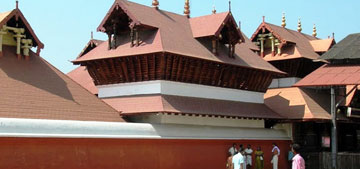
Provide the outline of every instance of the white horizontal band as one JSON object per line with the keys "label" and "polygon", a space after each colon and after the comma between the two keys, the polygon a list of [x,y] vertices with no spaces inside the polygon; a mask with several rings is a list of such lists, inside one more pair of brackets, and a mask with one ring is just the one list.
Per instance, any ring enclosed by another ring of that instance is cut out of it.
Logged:
{"label": "white horizontal band", "polygon": [[148,95],[158,94],[179,96],[200,98],[234,101],[253,103],[264,103],[264,93],[234,89],[225,88],[194,84],[185,83],[168,81],[156,80],[158,81],[136,82],[120,84],[108,85],[96,86],[99,90],[99,98],[121,97],[125,96]]}
{"label": "white horizontal band", "polygon": [[202,139],[243,140],[290,140],[290,138],[284,130],[251,128],[218,127],[212,126],[175,125],[169,125],[137,123],[122,123],[100,122],[69,121],[57,120],[20,119],[19,119],[0,118],[0,137],[22,137],[45,138],[103,138],[126,139],[198,139]]}

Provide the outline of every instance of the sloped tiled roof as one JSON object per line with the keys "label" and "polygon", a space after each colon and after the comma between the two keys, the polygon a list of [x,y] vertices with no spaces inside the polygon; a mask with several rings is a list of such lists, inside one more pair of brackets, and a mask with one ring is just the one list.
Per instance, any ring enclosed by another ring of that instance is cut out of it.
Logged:
{"label": "sloped tiled roof", "polygon": [[[133,19],[135,23],[152,27],[157,28],[152,30],[153,31],[142,32],[141,39],[143,42],[137,47],[130,47],[130,37],[121,37],[121,45],[112,50],[108,50],[108,43],[103,43],[85,55],[72,62],[77,63],[93,60],[126,56],[140,55],[161,52],[166,52],[186,56],[198,58],[217,62],[270,71],[278,73],[283,73],[262,59],[258,57],[255,53],[244,51],[241,50],[236,50],[235,59],[229,58],[227,50],[220,51],[218,56],[216,56],[197,40],[194,38],[191,24],[189,19],[185,16],[161,10],[157,10],[153,8],[127,1],[121,0],[116,0],[112,8],[118,5]],[[98,30],[102,30],[102,25],[106,22],[103,21]],[[242,57],[244,53],[248,53],[248,57]],[[111,14],[110,10],[104,21]],[[226,13],[213,15],[221,15],[222,18]],[[238,49],[240,45],[236,45]]]}
{"label": "sloped tiled roof", "polygon": [[352,59],[360,59],[360,33],[355,33],[357,34],[353,34],[349,35],[331,48],[328,52],[323,55],[322,55],[320,59],[327,60],[333,60]]}
{"label": "sloped tiled roof", "polygon": [[333,38],[328,38],[330,39],[314,40],[310,41],[310,42],[312,46],[316,52],[326,52],[331,48],[334,43],[335,45],[335,42]]}
{"label": "sloped tiled roof", "polygon": [[328,94],[324,94],[318,93],[312,89],[303,89],[295,87],[291,87],[289,88],[269,89],[266,93],[264,97],[265,99],[265,103],[268,107],[274,111],[287,119],[294,120],[317,120],[315,119],[329,120],[331,119],[330,110],[330,98]]}
{"label": "sloped tiled roof", "polygon": [[93,94],[98,94],[98,90],[95,85],[85,66],[79,66],[79,67],[73,70],[67,74],[70,78],[86,89]]}
{"label": "sloped tiled roof", "polygon": [[[213,36],[218,36],[223,28],[227,22],[231,21],[232,23],[236,24],[235,20],[233,18],[231,13],[229,12],[224,12],[222,13],[215,14],[191,18],[189,19],[194,38],[206,37]],[[235,28],[238,33],[241,39],[241,34],[239,30]]]}
{"label": "sloped tiled roof", "polygon": [[236,117],[249,118],[272,119],[281,119],[282,117],[274,112],[263,104],[218,100],[210,99],[206,99],[187,97],[178,96],[162,95],[156,95],[154,96],[142,96],[132,97],[114,98],[102,99],[107,103],[112,106],[117,110],[122,112],[122,115],[126,115],[129,116],[138,114],[151,113],[172,113],[186,115],[184,114],[195,115],[210,115],[215,116]]}
{"label": "sloped tiled roof", "polygon": [[43,119],[68,120],[95,121],[110,121],[119,122],[123,121],[118,112],[97,98],[44,60],[32,52],[30,52],[30,58],[28,61],[24,60],[18,60],[16,54],[16,47],[3,46],[3,56],[0,62],[0,117],[7,118],[20,118]]}
{"label": "sloped tiled roof", "polygon": [[336,85],[334,86],[359,85],[360,83],[360,65],[335,65],[327,64],[319,68],[304,78],[294,85],[295,86],[301,87],[308,86],[329,86]]}

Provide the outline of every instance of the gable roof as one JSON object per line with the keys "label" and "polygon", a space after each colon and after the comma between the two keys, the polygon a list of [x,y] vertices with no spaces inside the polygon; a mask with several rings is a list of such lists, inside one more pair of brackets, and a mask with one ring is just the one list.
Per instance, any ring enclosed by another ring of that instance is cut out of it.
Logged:
{"label": "gable roof", "polygon": [[[193,37],[196,38],[214,36],[218,36],[225,25],[225,23],[230,22],[235,25],[236,25],[236,23],[231,13],[232,12],[222,12],[224,13],[220,13],[203,16],[191,18],[189,19],[193,34]],[[234,28],[238,34],[240,38],[242,38],[242,34],[238,28]]]}
{"label": "gable roof", "polygon": [[[189,19],[185,16],[161,10],[157,10],[153,8],[124,0],[116,0],[104,20],[110,16],[112,10],[116,9],[117,6],[126,12],[136,24],[144,25],[157,28],[142,32],[141,36],[142,43],[137,47],[130,47],[130,37],[122,37],[121,40],[122,44],[115,49],[108,50],[108,43],[103,43],[91,51],[80,58],[79,58],[72,62],[75,64],[92,60],[139,55],[164,52],[186,56],[234,65],[269,71],[277,73],[283,73],[259,57],[248,48],[244,51],[236,50],[234,59],[228,57],[228,53],[225,49],[219,52],[218,56],[215,55],[210,51],[200,42],[194,38],[193,34],[194,30],[193,30]],[[105,22],[103,21],[98,30],[102,30],[103,25]],[[248,57],[242,57],[244,53],[248,53]],[[227,14],[215,14],[223,17]],[[239,50],[241,45],[236,45]]]}
{"label": "gable roof", "polygon": [[18,19],[22,21],[25,27],[25,33],[27,36],[27,38],[31,38],[32,39],[34,43],[33,44],[34,47],[38,47],[38,50],[44,48],[44,45],[39,39],[36,35],[28,22],[22,13],[19,9],[15,9],[13,10],[8,12],[2,13],[0,13],[0,28],[7,24],[9,21],[15,17],[16,20],[19,20]]}
{"label": "gable roof", "polygon": [[[325,40],[317,41],[321,39],[296,31],[285,28],[272,24],[266,22],[262,22],[250,39],[254,42],[256,40],[257,36],[262,30],[262,29],[266,29],[270,32],[277,38],[278,38],[283,45],[288,44],[294,44],[294,50],[290,49],[286,49],[282,50],[282,54],[280,55],[272,56],[272,54],[266,54],[264,58],[265,60],[270,61],[282,60],[300,58],[305,58],[309,59],[314,60],[319,58],[319,54],[316,53],[318,49],[322,50],[327,47],[331,48],[331,43],[329,46],[329,40]],[[315,44],[315,48],[313,47]]]}
{"label": "gable roof", "polygon": [[105,41],[95,39],[91,39],[84,48],[78,56],[77,58],[79,58],[84,55],[88,53],[90,51],[98,46]]}
{"label": "gable roof", "polygon": [[355,33],[357,34],[351,34],[349,35],[331,48],[328,52],[321,56],[320,59],[327,60],[333,60],[352,59],[360,59],[360,33]]}
{"label": "gable roof", "polygon": [[0,91],[1,95],[0,100],[0,117],[5,118],[19,118],[42,119],[65,120],[96,121],[113,121],[120,122],[124,120],[119,115],[119,113],[80,86],[54,67],[33,52],[30,52],[30,59],[26,61],[17,59],[16,52],[16,47],[8,46],[3,46],[3,56],[0,63]]}
{"label": "gable roof", "polygon": [[334,46],[335,42],[334,38],[327,38],[329,39],[315,40],[310,41],[310,43],[314,49],[316,53],[317,52],[327,52],[332,46],[333,44]]}

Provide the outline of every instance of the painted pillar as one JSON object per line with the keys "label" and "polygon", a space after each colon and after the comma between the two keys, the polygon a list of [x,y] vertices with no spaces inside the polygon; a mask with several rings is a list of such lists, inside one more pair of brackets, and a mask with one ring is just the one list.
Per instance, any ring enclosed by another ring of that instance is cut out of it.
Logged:
{"label": "painted pillar", "polygon": [[275,56],[275,44],[274,39],[275,39],[273,35],[270,35],[269,39],[271,40],[271,44],[272,56]]}
{"label": "painted pillar", "polygon": [[29,60],[29,52],[32,46],[32,40],[30,39],[23,39],[22,42],[24,45],[22,46],[23,50],[23,54],[24,54],[26,60]]}
{"label": "painted pillar", "polygon": [[331,88],[331,109],[332,125],[331,146],[332,164],[332,169],[337,169],[337,129],[336,116],[336,112],[335,95],[335,89],[333,85]]}
{"label": "painted pillar", "polygon": [[259,37],[260,43],[260,48],[261,46],[260,54],[261,52],[261,57],[264,57],[264,42],[265,38],[261,37],[260,39]]}
{"label": "painted pillar", "polygon": [[0,57],[3,55],[2,52],[3,39],[3,35],[5,35],[7,33],[4,28],[1,28],[0,31]]}

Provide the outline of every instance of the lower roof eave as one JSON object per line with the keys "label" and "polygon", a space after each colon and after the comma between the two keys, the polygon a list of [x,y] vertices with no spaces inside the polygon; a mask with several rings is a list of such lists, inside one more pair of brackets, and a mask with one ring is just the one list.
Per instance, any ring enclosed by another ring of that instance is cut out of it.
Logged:
{"label": "lower roof eave", "polygon": [[241,119],[260,120],[285,120],[285,118],[281,117],[259,117],[243,116],[239,115],[241,116],[228,115],[216,114],[192,113],[180,112],[162,111],[156,112],[122,112],[121,115],[123,117],[139,116],[144,115],[164,114],[172,115],[185,116],[191,116],[200,117],[198,116],[205,117],[226,118],[233,119]]}

